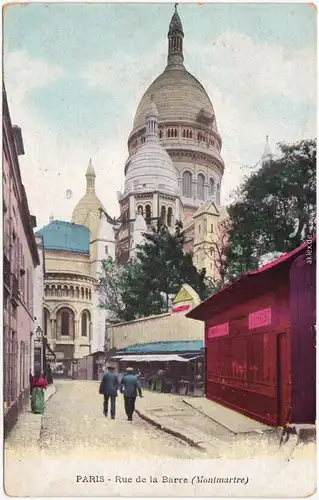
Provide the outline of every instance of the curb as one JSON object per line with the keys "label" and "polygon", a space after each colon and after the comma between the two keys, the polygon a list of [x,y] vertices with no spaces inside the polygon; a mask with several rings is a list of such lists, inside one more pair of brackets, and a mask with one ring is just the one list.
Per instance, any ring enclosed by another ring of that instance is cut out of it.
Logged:
{"label": "curb", "polygon": [[237,435],[240,434],[233,431],[226,426],[222,424],[208,415],[204,412],[193,405],[184,399],[182,399],[182,402],[188,406],[192,408],[200,413],[225,429],[230,433],[233,435]]}
{"label": "curb", "polygon": [[201,450],[201,451],[205,451],[205,448],[196,443],[195,441],[188,437],[168,427],[162,425],[155,420],[151,418],[144,413],[143,413],[139,410],[136,409],[135,411],[140,417],[142,419],[146,421],[155,427],[168,434],[180,439],[188,444],[194,448]]}

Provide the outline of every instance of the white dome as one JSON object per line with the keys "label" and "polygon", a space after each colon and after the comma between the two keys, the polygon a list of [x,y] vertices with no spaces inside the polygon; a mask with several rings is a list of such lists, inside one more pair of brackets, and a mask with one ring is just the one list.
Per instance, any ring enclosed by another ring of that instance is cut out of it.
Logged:
{"label": "white dome", "polygon": [[128,161],[126,167],[125,191],[131,191],[142,190],[143,192],[151,190],[161,190],[177,196],[179,193],[179,179],[178,172],[166,150],[160,144],[158,140],[146,141]]}

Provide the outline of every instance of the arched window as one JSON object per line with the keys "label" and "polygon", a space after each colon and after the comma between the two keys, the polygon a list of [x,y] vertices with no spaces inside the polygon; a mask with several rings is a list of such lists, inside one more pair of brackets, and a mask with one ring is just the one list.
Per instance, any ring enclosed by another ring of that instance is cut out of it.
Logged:
{"label": "arched window", "polygon": [[167,137],[170,138],[170,129],[168,129],[167,132]]}
{"label": "arched window", "polygon": [[84,289],[85,288],[81,287],[81,299],[84,299]]}
{"label": "arched window", "polygon": [[79,298],[80,296],[80,294],[79,287],[76,287],[76,298]]}
{"label": "arched window", "polygon": [[70,297],[73,298],[74,298],[74,288],[72,285],[70,288]]}
{"label": "arched window", "polygon": [[81,320],[81,332],[82,336],[87,336],[87,316],[86,312],[83,312]]}
{"label": "arched window", "polygon": [[190,130],[190,138],[192,138],[192,130]]}
{"label": "arched window", "polygon": [[145,214],[146,224],[149,225],[151,224],[151,207],[150,205],[146,205],[145,210]]}
{"label": "arched window", "polygon": [[185,171],[183,174],[182,193],[184,197],[191,198],[192,196],[192,175],[189,171]]}
{"label": "arched window", "polygon": [[90,324],[91,320],[91,316],[89,311],[83,311],[82,315],[81,316],[81,336],[86,337],[89,335]]}
{"label": "arched window", "polygon": [[140,207],[139,205],[137,211],[138,215],[143,215],[143,208],[140,204]]}
{"label": "arched window", "polygon": [[197,198],[201,200],[204,200],[204,193],[205,179],[203,174],[199,174],[197,180]]}
{"label": "arched window", "polygon": [[167,207],[163,206],[161,208],[161,222],[164,226],[165,225],[166,219],[166,208]]}
{"label": "arched window", "polygon": [[56,296],[56,290],[55,285],[52,285],[51,290],[51,296]]}
{"label": "arched window", "polygon": [[167,223],[168,227],[171,227],[172,225],[172,215],[173,215],[172,211],[172,207],[169,207],[167,213]]}
{"label": "arched window", "polygon": [[177,129],[175,129],[175,137],[179,136],[178,135]]}
{"label": "arched window", "polygon": [[159,137],[161,140],[162,136],[162,130],[159,130]]}
{"label": "arched window", "polygon": [[209,183],[209,195],[212,197],[214,194],[215,187],[215,183],[213,178],[210,178]]}
{"label": "arched window", "polygon": [[85,297],[87,301],[88,299],[88,288],[86,288],[85,291]]}
{"label": "arched window", "polygon": [[92,297],[91,296],[91,289],[89,289],[89,298],[90,302]]}
{"label": "arched window", "polygon": [[72,310],[68,308],[61,308],[57,313],[57,337],[66,336],[73,338],[74,334],[74,314]]}
{"label": "arched window", "polygon": [[63,297],[68,297],[68,286],[66,285],[64,285],[63,290],[63,294],[62,292]]}
{"label": "arched window", "polygon": [[185,129],[183,129],[183,132],[182,135],[184,139],[186,137],[186,133]]}
{"label": "arched window", "polygon": [[47,286],[46,284],[45,291],[45,296],[48,296],[50,291],[49,288],[48,284]]}
{"label": "arched window", "polygon": [[57,296],[60,297],[62,296],[62,289],[60,285],[58,285],[57,290]]}

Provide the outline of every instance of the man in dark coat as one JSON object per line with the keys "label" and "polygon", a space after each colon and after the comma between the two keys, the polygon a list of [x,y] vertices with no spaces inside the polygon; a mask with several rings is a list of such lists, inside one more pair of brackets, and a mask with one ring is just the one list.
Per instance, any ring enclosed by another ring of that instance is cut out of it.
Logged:
{"label": "man in dark coat", "polygon": [[140,385],[138,379],[134,373],[133,368],[127,368],[124,376],[121,382],[120,392],[124,394],[124,399],[125,411],[128,418],[128,421],[132,421],[132,417],[135,409],[135,404],[136,398],[138,393],[140,397],[142,397],[142,393]]}
{"label": "man in dark coat", "polygon": [[102,379],[99,390],[99,393],[104,395],[103,413],[107,418],[108,412],[108,406],[109,398],[111,401],[111,418],[115,420],[116,408],[116,402],[117,392],[119,387],[118,378],[115,372],[113,366],[109,366],[107,370]]}

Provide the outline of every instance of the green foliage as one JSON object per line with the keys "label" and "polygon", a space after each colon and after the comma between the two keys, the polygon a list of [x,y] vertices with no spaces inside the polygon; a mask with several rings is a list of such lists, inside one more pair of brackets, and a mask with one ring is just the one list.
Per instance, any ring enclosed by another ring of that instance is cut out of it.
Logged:
{"label": "green foliage", "polygon": [[[193,266],[191,254],[184,253],[183,247],[184,239],[181,222],[176,222],[175,231],[172,235],[167,227],[159,225],[150,232],[144,234],[144,243],[138,246],[136,258],[123,266],[119,266],[113,263],[109,265],[103,264],[103,275],[100,281],[100,292],[103,297],[102,306],[115,313],[121,321],[127,321],[136,318],[159,314],[169,311],[171,299],[177,294],[182,284],[186,283],[193,287],[202,299],[207,297],[207,288],[204,281],[204,277]],[[106,291],[107,286],[111,287],[112,293]]]}
{"label": "green foliage", "polygon": [[231,279],[243,273],[258,267],[258,262],[261,256],[270,252],[280,252],[284,253],[292,250],[302,243],[310,235],[314,235],[316,228],[316,140],[305,140],[294,144],[279,144],[282,154],[279,159],[273,160],[262,166],[260,170],[249,177],[237,191],[237,200],[229,209],[231,227],[229,234],[229,242],[227,253],[228,278]]}

